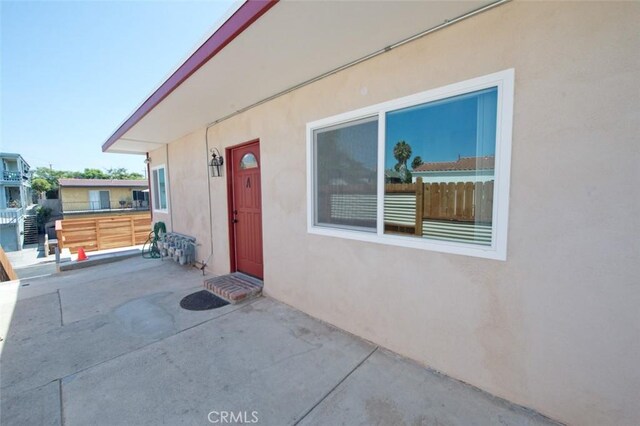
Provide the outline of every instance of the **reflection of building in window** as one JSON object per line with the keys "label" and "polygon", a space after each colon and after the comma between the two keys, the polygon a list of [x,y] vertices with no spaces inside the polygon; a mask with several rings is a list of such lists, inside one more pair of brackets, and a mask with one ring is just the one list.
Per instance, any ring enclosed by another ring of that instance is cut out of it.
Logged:
{"label": "reflection of building in window", "polygon": [[494,179],[495,157],[491,156],[485,156],[483,157],[460,157],[457,161],[447,162],[424,163],[416,168],[412,171],[412,181],[416,182],[417,177],[421,177],[424,183],[474,182],[486,182]]}
{"label": "reflection of building in window", "polygon": [[403,174],[395,170],[391,169],[387,169],[386,171],[385,169],[385,183],[402,183],[403,181]]}

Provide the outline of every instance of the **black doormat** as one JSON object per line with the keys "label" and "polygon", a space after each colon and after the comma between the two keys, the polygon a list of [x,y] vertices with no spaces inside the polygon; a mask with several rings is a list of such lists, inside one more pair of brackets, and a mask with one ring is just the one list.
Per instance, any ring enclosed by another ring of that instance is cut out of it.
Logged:
{"label": "black doormat", "polygon": [[189,295],[185,297],[180,301],[180,305],[183,309],[195,311],[200,311],[218,308],[229,304],[230,303],[206,290],[202,290]]}

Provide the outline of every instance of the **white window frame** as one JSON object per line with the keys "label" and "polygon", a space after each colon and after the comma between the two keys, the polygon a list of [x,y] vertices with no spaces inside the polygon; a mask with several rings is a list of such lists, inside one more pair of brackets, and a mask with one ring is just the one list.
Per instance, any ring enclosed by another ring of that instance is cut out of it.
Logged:
{"label": "white window frame", "polygon": [[170,206],[169,203],[169,187],[167,171],[165,164],[160,164],[162,165],[155,166],[151,168],[151,181],[153,189],[158,195],[158,200],[160,203],[160,198],[159,179],[154,179],[153,175],[155,171],[162,169],[164,174],[165,180],[165,189],[166,209],[157,208],[160,206],[157,206],[153,194],[151,194],[150,201],[153,207],[154,212],[164,213],[168,214]]}
{"label": "white window frame", "polygon": [[[307,231],[311,234],[341,238],[448,253],[506,261],[507,254],[507,234],[508,228],[510,173],[513,115],[515,69],[508,69],[502,71],[456,83],[311,122],[306,124],[307,151]],[[385,125],[386,113],[393,111],[485,89],[497,87],[497,111],[495,161],[495,179],[492,224],[492,246],[478,246],[467,243],[442,241],[388,234],[384,234],[384,203]],[[378,115],[378,159],[377,182],[377,232],[373,233],[347,229],[315,225],[314,174],[315,167],[314,148],[314,131],[320,129]]]}

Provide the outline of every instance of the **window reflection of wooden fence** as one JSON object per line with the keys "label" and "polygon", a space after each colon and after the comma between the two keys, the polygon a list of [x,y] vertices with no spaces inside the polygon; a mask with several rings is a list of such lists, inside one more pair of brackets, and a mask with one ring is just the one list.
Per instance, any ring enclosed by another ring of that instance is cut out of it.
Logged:
{"label": "window reflection of wooden fence", "polygon": [[[423,183],[420,177],[417,182],[408,184],[385,184],[384,207],[384,229],[386,233],[408,234],[431,239],[487,245],[492,243],[492,222],[494,182]],[[367,227],[375,230],[377,213],[377,194],[373,185],[331,186],[319,188],[317,193],[318,199],[317,219],[319,223]]]}
{"label": "window reflection of wooden fence", "polygon": [[[417,182],[409,184],[385,184],[385,226],[387,230],[406,233],[410,229],[417,235],[423,236],[423,221],[428,220],[491,224],[492,218],[493,196],[493,181],[483,182],[431,183],[423,184],[422,179],[418,177]],[[413,218],[413,224],[409,222],[410,212],[414,213]]]}
{"label": "window reflection of wooden fence", "polygon": [[59,248],[69,248],[72,253],[76,253],[79,247],[83,247],[85,251],[92,251],[144,244],[151,230],[151,219],[150,214],[139,214],[135,215],[107,216],[100,217],[67,219],[56,221],[56,230]]}

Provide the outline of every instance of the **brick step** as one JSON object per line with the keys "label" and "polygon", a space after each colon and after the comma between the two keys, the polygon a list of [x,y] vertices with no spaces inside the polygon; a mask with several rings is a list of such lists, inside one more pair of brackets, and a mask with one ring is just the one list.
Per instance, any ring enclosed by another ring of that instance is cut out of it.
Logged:
{"label": "brick step", "polygon": [[262,281],[244,274],[236,272],[231,274],[210,278],[206,279],[203,284],[204,288],[233,304],[255,297],[261,294],[263,285]]}

